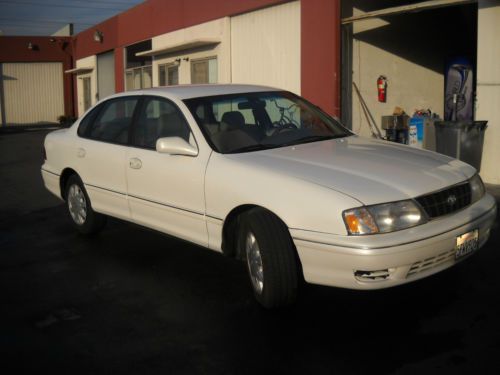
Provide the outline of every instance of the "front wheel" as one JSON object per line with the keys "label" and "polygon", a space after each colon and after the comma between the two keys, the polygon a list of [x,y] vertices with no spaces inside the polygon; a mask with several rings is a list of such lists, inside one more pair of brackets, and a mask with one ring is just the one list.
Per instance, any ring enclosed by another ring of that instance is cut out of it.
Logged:
{"label": "front wheel", "polygon": [[104,226],[106,222],[106,216],[93,211],[90,200],[81,180],[77,175],[72,175],[68,180],[66,186],[66,204],[68,213],[74,226],[80,233],[88,235],[99,232]]}
{"label": "front wheel", "polygon": [[279,307],[289,305],[295,301],[299,280],[299,266],[295,248],[286,225],[272,213],[262,209],[254,209],[245,214],[241,221],[239,242],[240,252],[245,255],[249,277],[255,297],[260,304],[267,308]]}

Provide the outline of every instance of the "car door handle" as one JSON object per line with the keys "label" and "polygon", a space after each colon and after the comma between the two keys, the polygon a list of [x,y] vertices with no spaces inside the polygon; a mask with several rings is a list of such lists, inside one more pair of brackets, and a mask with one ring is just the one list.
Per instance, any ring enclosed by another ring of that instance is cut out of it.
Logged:
{"label": "car door handle", "polygon": [[132,158],[129,160],[129,164],[130,168],[135,169],[140,169],[142,166],[142,161],[140,159],[136,158]]}
{"label": "car door handle", "polygon": [[81,158],[85,157],[86,153],[86,150],[82,148],[78,148],[77,153],[77,157]]}

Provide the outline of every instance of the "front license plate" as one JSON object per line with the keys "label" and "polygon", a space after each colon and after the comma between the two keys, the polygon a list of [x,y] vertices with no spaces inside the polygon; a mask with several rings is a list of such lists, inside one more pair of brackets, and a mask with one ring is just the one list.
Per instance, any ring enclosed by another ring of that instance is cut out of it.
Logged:
{"label": "front license plate", "polygon": [[479,238],[478,231],[477,229],[466,233],[456,238],[456,246],[455,259],[457,260],[468,255],[477,250],[478,246]]}

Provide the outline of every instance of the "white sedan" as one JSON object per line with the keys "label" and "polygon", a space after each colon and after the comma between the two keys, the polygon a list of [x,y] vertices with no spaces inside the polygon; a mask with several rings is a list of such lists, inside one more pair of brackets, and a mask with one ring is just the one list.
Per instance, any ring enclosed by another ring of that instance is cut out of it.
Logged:
{"label": "white sedan", "polygon": [[201,85],[149,89],[113,95],[90,109],[70,128],[49,133],[45,141],[46,160],[41,169],[46,188],[66,202],[69,216],[77,230],[86,235],[102,230],[107,215],[136,223],[246,261],[253,292],[262,306],[271,307],[289,304],[294,300],[300,281],[354,289],[378,289],[410,282],[434,274],[468,257],[487,241],[496,216],[496,202],[486,191],[474,167],[446,156],[393,143],[356,136],[318,108],[292,93],[267,87],[243,85]]}

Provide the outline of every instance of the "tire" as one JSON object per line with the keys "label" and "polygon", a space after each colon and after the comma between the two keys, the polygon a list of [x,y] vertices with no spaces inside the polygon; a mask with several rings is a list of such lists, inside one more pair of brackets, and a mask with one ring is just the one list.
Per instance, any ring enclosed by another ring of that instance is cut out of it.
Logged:
{"label": "tire", "polygon": [[240,253],[246,261],[250,281],[255,297],[260,304],[267,308],[283,307],[291,304],[295,301],[299,282],[299,263],[295,247],[285,224],[272,213],[263,209],[254,209],[243,215],[241,219],[238,244]]}
{"label": "tire", "polygon": [[77,175],[71,175],[66,184],[65,194],[67,211],[73,225],[81,234],[90,235],[97,233],[102,230],[106,223],[106,216],[93,211],[89,197],[81,180]]}

